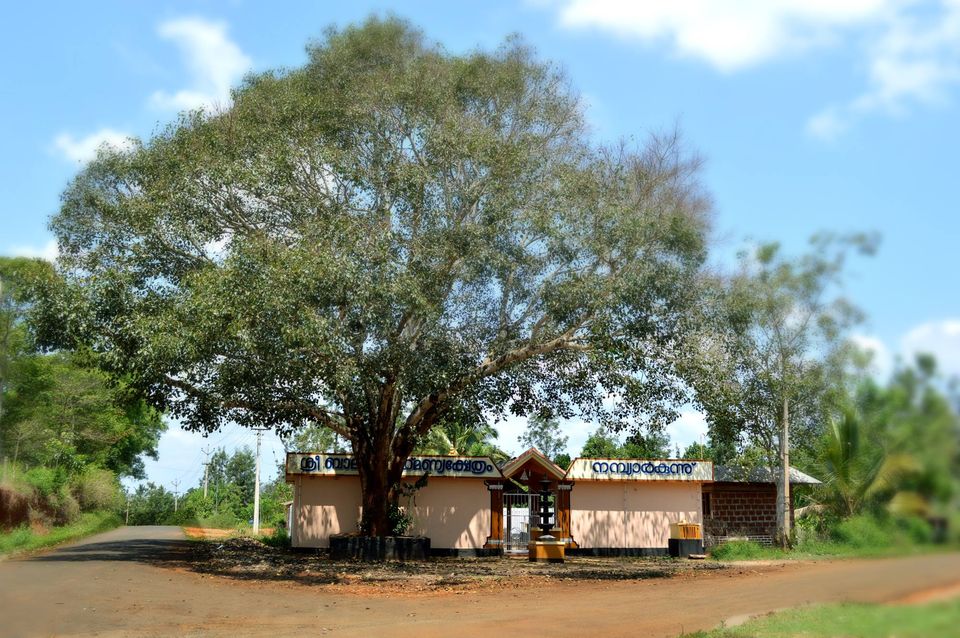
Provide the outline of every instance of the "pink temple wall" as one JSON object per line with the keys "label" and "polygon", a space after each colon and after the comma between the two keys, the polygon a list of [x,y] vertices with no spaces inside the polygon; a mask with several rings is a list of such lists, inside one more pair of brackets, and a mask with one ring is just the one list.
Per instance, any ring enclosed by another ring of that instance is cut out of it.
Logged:
{"label": "pink temple wall", "polygon": [[571,534],[581,548],[665,548],[668,544],[670,523],[685,522],[702,524],[701,484],[697,483],[638,481],[580,481],[575,484],[571,494]]}
{"label": "pink temple wall", "polygon": [[[415,494],[413,500],[401,499],[401,505],[408,507],[412,504],[413,524],[408,533],[412,535],[422,535],[430,538],[432,548],[481,548],[490,532],[490,497],[483,480],[466,478],[431,477],[426,486]],[[294,547],[329,548],[329,537],[334,534],[357,532],[361,513],[359,478],[354,476],[324,477],[299,476],[294,479],[295,491],[292,543]]]}

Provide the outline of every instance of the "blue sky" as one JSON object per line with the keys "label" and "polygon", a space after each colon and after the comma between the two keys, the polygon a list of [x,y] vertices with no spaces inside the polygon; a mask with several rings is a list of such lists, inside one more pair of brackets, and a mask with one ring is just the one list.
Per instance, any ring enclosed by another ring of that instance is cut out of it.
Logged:
{"label": "blue sky", "polygon": [[[563,66],[589,106],[588,117],[598,140],[615,140],[679,126],[689,145],[706,159],[704,179],[715,201],[715,260],[724,264],[745,241],[776,239],[797,252],[817,230],[878,231],[884,239],[878,256],[853,264],[846,291],[870,316],[855,338],[875,349],[881,374],[898,357],[917,351],[934,351],[946,371],[960,375],[960,288],[955,281],[960,224],[956,151],[960,138],[960,0],[769,0],[765,2],[688,0],[659,3],[594,0],[374,3],[234,2],[110,2],[33,5],[19,3],[5,10],[6,36],[0,40],[4,77],[0,107],[0,253],[56,256],[47,222],[66,183],[101,142],[122,145],[126,136],[148,136],[174,119],[181,108],[229,102],[229,89],[246,71],[298,66],[305,61],[304,44],[328,26],[359,21],[372,13],[392,12],[413,22],[452,52],[495,47],[508,34],[519,33],[545,57]],[[160,462],[148,465],[152,480],[194,482],[202,439],[174,428],[163,439]],[[687,411],[670,432],[683,445],[705,428],[701,417]],[[229,430],[207,441],[230,446],[254,443],[253,434]],[[501,425],[501,442],[514,451],[521,422]],[[578,451],[589,427],[570,422],[570,452]],[[270,437],[265,461],[279,455],[277,442]]]}

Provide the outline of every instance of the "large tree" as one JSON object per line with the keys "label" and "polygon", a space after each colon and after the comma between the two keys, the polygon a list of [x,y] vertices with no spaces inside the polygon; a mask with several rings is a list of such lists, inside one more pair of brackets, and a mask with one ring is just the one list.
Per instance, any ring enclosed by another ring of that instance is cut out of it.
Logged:
{"label": "large tree", "polygon": [[[396,503],[403,464],[420,439],[445,419],[505,414],[584,415],[610,425],[639,424],[663,427],[683,393],[675,377],[674,355],[704,253],[707,201],[697,181],[697,163],[672,136],[654,137],[643,147],[598,148],[590,142],[580,102],[563,74],[512,39],[495,52],[452,55],[400,20],[375,20],[328,34],[309,48],[305,67],[250,76],[234,93],[232,106],[223,111],[185,113],[176,124],[126,153],[103,152],[70,184],[54,222],[68,288],[51,292],[43,310],[48,344],[68,335],[101,351],[108,369],[136,380],[155,403],[193,429],[212,431],[227,421],[286,430],[317,422],[348,439],[359,463],[365,533],[388,534],[388,503]],[[603,401],[611,395],[619,398],[611,409]]]}

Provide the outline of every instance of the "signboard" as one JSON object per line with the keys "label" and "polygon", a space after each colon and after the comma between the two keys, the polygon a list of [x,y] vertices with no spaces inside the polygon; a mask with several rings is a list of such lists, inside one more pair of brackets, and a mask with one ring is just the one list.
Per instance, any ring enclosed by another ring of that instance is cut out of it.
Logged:
{"label": "signboard", "polygon": [[[417,456],[412,456],[407,459],[402,476],[422,476],[422,475],[493,479],[501,479],[502,475],[492,460],[487,457]],[[286,461],[286,474],[294,474],[328,476],[359,476],[356,459],[352,455],[344,454],[316,454],[288,453]]]}
{"label": "signboard", "polygon": [[713,465],[711,461],[677,460],[602,459],[592,459],[578,458],[572,464],[564,478],[572,480],[619,480],[642,481],[687,481],[700,482],[713,480]]}

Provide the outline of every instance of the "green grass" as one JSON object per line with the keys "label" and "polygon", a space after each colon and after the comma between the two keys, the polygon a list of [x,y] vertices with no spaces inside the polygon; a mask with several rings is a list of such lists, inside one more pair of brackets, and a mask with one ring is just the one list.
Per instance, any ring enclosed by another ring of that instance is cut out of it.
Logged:
{"label": "green grass", "polygon": [[24,526],[7,533],[0,534],[0,555],[31,551],[78,539],[90,535],[108,530],[121,525],[121,518],[113,512],[89,512],[81,515],[75,522],[65,526],[55,527],[45,534],[37,534],[28,527]]}
{"label": "green grass", "polygon": [[738,627],[716,629],[712,631],[688,634],[687,638],[828,638],[839,636],[850,638],[927,638],[954,636],[960,635],[960,600],[955,600],[916,606],[890,606],[863,604],[846,604],[824,605],[789,610],[754,619]]}
{"label": "green grass", "polygon": [[884,557],[952,551],[956,551],[958,547],[956,543],[936,545],[932,544],[911,544],[907,543],[884,546],[858,546],[830,541],[813,541],[799,544],[789,551],[774,547],[767,547],[751,541],[730,541],[709,550],[712,559],[720,561],[781,560],[807,560],[825,558],[859,558]]}

